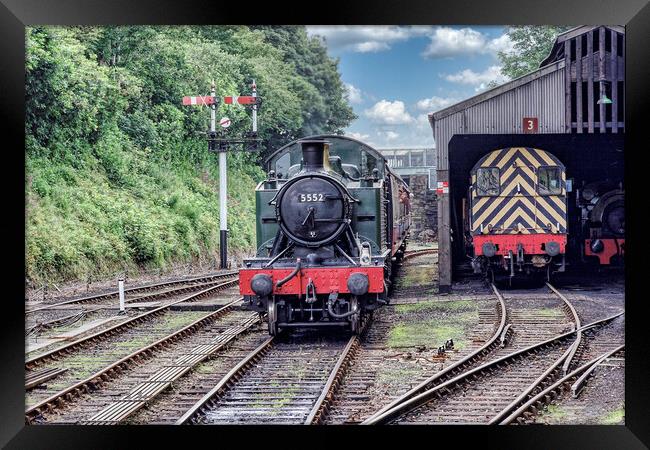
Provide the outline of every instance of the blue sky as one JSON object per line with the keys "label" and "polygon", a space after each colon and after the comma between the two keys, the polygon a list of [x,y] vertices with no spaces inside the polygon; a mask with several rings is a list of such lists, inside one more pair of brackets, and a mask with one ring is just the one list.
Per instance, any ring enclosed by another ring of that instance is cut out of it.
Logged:
{"label": "blue sky", "polygon": [[483,91],[490,81],[503,82],[507,80],[500,72],[500,63],[497,57],[497,51],[512,52],[512,45],[503,26],[480,27],[460,26],[403,27],[391,26],[307,26],[308,34],[324,37],[330,55],[340,59],[339,68],[347,88],[350,102],[359,118],[346,130],[346,134],[359,138],[377,147],[433,146],[432,134],[426,115]]}

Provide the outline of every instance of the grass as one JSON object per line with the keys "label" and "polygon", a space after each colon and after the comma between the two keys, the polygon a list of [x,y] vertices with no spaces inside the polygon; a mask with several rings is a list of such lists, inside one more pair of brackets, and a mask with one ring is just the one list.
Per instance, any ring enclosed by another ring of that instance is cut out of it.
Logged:
{"label": "grass", "polygon": [[199,365],[195,368],[195,372],[201,374],[206,374],[213,373],[215,370],[214,364],[210,364],[213,362],[211,360],[207,362]]}
{"label": "grass", "polygon": [[564,419],[567,415],[567,412],[560,406],[551,404],[546,407],[546,415],[550,418],[554,419],[555,420],[560,420]]}
{"label": "grass", "polygon": [[434,282],[435,272],[435,268],[431,267],[408,267],[400,273],[395,287],[426,286]]}
{"label": "grass", "polygon": [[431,311],[429,312],[445,311],[443,310],[450,311],[471,310],[475,309],[474,302],[469,300],[460,300],[456,301],[446,302],[444,304],[432,302],[424,302],[396,305],[395,308],[396,312],[401,313],[422,312]]}
{"label": "grass", "polygon": [[402,384],[406,382],[409,382],[414,379],[421,374],[421,370],[416,367],[401,367],[403,368],[395,369],[385,368],[381,370],[378,375],[378,384],[390,384],[397,383]]}
{"label": "grass", "polygon": [[[205,154],[194,163],[181,159],[171,162],[161,161],[153,156],[124,144],[124,148],[110,148],[110,159],[98,150],[99,155],[80,155],[77,161],[53,161],[47,158],[28,156],[26,163],[26,275],[35,284],[73,280],[99,279],[123,271],[134,275],[143,270],[166,269],[176,264],[213,259],[218,252],[219,236],[218,165],[214,156]],[[230,160],[228,177],[229,249],[234,252],[250,252],[255,246],[255,186],[261,175],[261,170],[251,163],[237,161],[245,156],[234,155]]]}
{"label": "grass", "polygon": [[624,406],[622,406],[600,417],[599,423],[605,425],[620,425],[624,424],[625,413]]}
{"label": "grass", "polygon": [[437,347],[444,344],[447,339],[454,339],[455,349],[463,349],[467,344],[466,337],[468,328],[478,321],[478,310],[475,303],[465,300],[450,302],[423,302],[415,304],[396,305],[395,312],[402,316],[391,330],[387,344],[391,348],[425,346],[429,348]]}
{"label": "grass", "polygon": [[541,309],[537,309],[535,310],[535,314],[545,317],[559,317],[564,315],[564,314],[560,309],[556,308],[545,308]]}

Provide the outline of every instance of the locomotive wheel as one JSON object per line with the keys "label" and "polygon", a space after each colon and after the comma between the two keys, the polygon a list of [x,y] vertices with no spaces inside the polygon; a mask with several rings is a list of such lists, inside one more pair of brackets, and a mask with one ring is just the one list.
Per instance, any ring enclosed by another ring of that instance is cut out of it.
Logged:
{"label": "locomotive wheel", "polygon": [[267,317],[268,321],[268,329],[270,336],[274,336],[278,334],[277,319],[277,307],[275,298],[273,298],[268,301],[268,313]]}
{"label": "locomotive wheel", "polygon": [[350,310],[352,311],[357,309],[358,313],[353,315],[350,317],[351,323],[351,330],[354,335],[358,334],[360,329],[361,317],[361,312],[359,309],[359,304],[357,296],[353,296],[350,301]]}

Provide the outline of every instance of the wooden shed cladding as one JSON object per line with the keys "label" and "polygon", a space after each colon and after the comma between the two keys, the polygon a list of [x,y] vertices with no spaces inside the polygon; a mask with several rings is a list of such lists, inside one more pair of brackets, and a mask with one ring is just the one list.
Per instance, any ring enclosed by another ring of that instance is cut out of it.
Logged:
{"label": "wooden shed cladding", "polygon": [[[536,117],[539,122],[537,133],[615,133],[624,132],[624,95],[625,39],[624,28],[619,26],[581,26],[559,35],[549,55],[542,63],[539,69],[488,91],[429,115],[438,154],[438,170],[448,170],[448,142],[455,134],[523,134],[523,117]],[[597,102],[606,98],[612,103]]]}
{"label": "wooden shed cladding", "polygon": [[438,170],[448,170],[448,142],[455,134],[523,134],[523,117],[536,117],[539,121],[539,133],[566,133],[565,110],[565,98],[563,94],[565,85],[564,72],[565,61],[561,60],[530,74],[524,76],[453,106],[432,115],[431,120],[433,126],[438,158]]}
{"label": "wooden shed cladding", "polygon": [[[595,132],[604,133],[609,132],[613,133],[624,132],[624,67],[625,34],[614,29],[602,26],[572,37],[566,36],[563,43],[564,49],[563,55],[566,62],[565,93],[567,108],[565,114],[567,123],[571,127],[566,131],[572,133]],[[610,104],[598,101],[605,98],[612,100]]]}
{"label": "wooden shed cladding", "polygon": [[[550,142],[565,134],[568,143],[571,139],[589,140],[605,133],[625,133],[624,107],[625,28],[618,26],[579,26],[558,36],[549,54],[537,70],[492,89],[429,115],[438,157],[437,178],[439,183],[448,183],[449,192],[438,194],[439,268],[440,292],[447,291],[451,286],[452,264],[452,234],[462,237],[462,230],[452,224],[453,205],[458,209],[458,199],[463,195],[464,187],[454,185],[460,178],[450,172],[449,143],[455,135],[464,135],[468,142],[472,140],[471,135],[496,135],[516,146],[521,146],[524,123],[536,123],[523,140],[536,147],[535,140]],[[463,160],[464,147],[460,145],[454,149],[452,166]],[[481,143],[474,151],[491,151],[490,144]],[[546,141],[546,134],[557,134]],[[540,134],[537,139],[532,133]]]}

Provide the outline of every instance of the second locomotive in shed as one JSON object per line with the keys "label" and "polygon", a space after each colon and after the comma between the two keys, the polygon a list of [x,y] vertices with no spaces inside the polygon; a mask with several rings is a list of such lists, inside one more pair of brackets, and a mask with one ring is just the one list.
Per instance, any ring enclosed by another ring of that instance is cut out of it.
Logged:
{"label": "second locomotive in shed", "polygon": [[466,243],[472,256],[472,265],[476,273],[495,271],[506,273],[512,278],[519,274],[530,276],[533,272],[542,273],[549,277],[552,271],[565,271],[565,250],[567,243],[567,192],[565,167],[555,156],[541,149],[522,147],[514,147],[492,151],[480,159],[471,170],[471,182],[468,195]]}

